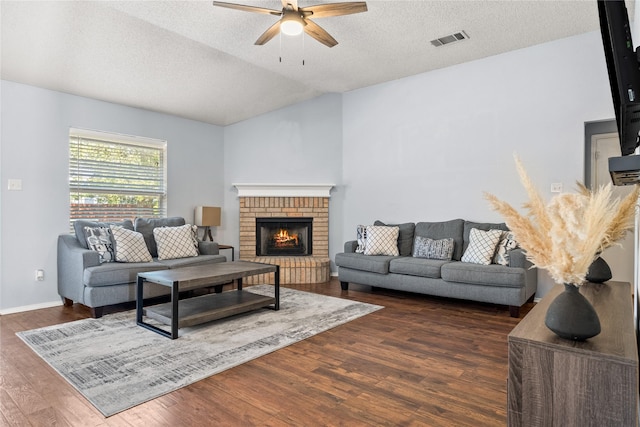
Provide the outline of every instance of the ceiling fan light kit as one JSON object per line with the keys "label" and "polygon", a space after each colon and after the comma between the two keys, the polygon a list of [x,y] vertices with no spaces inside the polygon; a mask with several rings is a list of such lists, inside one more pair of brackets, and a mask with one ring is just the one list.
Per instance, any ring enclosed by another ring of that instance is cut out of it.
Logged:
{"label": "ceiling fan light kit", "polygon": [[328,47],[332,47],[339,44],[329,33],[309,18],[320,18],[345,15],[366,12],[367,8],[366,2],[353,2],[331,3],[299,8],[296,0],[281,0],[282,6],[282,11],[258,7],[223,2],[213,1],[214,6],[229,8],[243,11],[273,15],[282,17],[278,21],[266,30],[256,41],[255,45],[264,45],[279,33],[287,35],[298,35],[303,32]]}
{"label": "ceiling fan light kit", "polygon": [[303,18],[295,12],[291,11],[292,12],[287,11],[284,15],[280,22],[280,31],[284,34],[290,36],[296,36],[301,34],[306,23]]}

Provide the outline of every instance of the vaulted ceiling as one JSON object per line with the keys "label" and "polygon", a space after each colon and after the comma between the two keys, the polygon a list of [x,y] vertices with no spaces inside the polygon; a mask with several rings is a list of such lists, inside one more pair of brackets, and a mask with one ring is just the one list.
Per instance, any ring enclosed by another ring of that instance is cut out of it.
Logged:
{"label": "vaulted ceiling", "polygon": [[[306,36],[278,36],[263,46],[254,45],[255,40],[279,17],[214,7],[211,1],[0,1],[1,26],[1,75],[3,79],[120,104],[171,114],[218,125],[226,125],[327,93],[340,93],[599,29],[596,1],[452,1],[388,1],[368,0],[368,12],[344,16],[322,18],[315,21],[338,40],[338,46],[329,48]],[[464,30],[470,39],[435,48],[429,41]],[[281,10],[280,0],[232,0],[237,3]],[[298,0],[300,7],[331,2]]]}

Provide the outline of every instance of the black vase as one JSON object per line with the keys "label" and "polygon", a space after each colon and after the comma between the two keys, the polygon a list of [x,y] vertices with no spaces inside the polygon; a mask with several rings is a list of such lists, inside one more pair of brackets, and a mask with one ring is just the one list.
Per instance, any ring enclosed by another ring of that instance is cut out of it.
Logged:
{"label": "black vase", "polygon": [[566,339],[577,341],[582,341],[595,336],[601,332],[600,322],[597,313],[591,304],[579,291],[579,287],[564,283],[565,290],[556,297],[551,303],[548,308],[545,319],[545,325],[552,331],[559,336]]}
{"label": "black vase", "polygon": [[606,261],[598,256],[590,266],[587,273],[586,278],[589,282],[598,283],[602,283],[611,279],[612,277],[612,273],[610,268]]}

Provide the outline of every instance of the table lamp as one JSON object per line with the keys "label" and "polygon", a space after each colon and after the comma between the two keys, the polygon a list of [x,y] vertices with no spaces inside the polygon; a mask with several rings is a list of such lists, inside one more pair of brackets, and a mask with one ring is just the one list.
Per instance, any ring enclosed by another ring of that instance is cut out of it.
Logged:
{"label": "table lamp", "polygon": [[213,241],[210,227],[215,226],[221,226],[221,209],[222,208],[218,207],[199,206],[195,208],[195,220],[194,222],[196,226],[205,228],[202,241],[206,241],[208,236],[209,240]]}

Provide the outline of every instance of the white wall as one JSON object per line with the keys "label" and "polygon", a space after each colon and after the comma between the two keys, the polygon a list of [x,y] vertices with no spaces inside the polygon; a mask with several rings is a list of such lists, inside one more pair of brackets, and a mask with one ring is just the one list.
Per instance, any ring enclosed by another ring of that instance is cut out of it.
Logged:
{"label": "white wall", "polygon": [[[560,181],[570,191],[576,180],[583,180],[584,123],[614,117],[600,35],[598,31],[342,94],[330,94],[223,128],[2,81],[1,190],[0,309],[43,303],[57,299],[55,278],[56,236],[67,228],[67,133],[71,126],[165,139],[169,141],[169,214],[191,218],[193,205],[212,203],[223,207],[223,225],[216,230],[216,241],[239,245],[238,200],[233,183],[336,183],[330,199],[330,258],[342,250],[343,242],[355,238],[355,225],[379,219],[390,222],[445,220],[458,217],[480,221],[500,221],[481,195],[488,190],[518,207],[526,199],[514,168],[512,154],[518,153],[543,194],[550,197],[549,184]],[[7,192],[7,178],[23,178],[24,191]],[[44,267],[48,276],[44,283],[33,281],[34,269]],[[539,296],[544,294],[552,284],[542,272]]]}
{"label": "white wall", "polygon": [[[59,302],[56,278],[56,247],[57,235],[68,231],[69,202],[68,189],[68,136],[70,127],[90,129],[162,139],[168,141],[168,215],[185,216],[188,221],[193,221],[193,208],[200,204],[223,205],[223,128],[163,114],[102,102],[6,81],[1,81],[2,128],[1,133],[1,189],[0,310],[43,305]],[[7,191],[7,181],[11,178],[22,179],[23,191]],[[45,280],[39,283],[34,280],[35,269],[45,269]]]}
{"label": "white wall", "polygon": [[[344,94],[344,142],[344,240],[355,239],[355,225],[379,219],[388,222],[436,221],[459,218],[477,221],[501,221],[483,198],[483,192],[488,191],[518,207],[526,199],[514,166],[513,153],[520,156],[533,180],[544,195],[550,197],[550,183],[563,183],[565,191],[573,190],[576,180],[583,180],[584,122],[610,118],[614,116],[600,32],[565,39]],[[539,289],[544,293],[553,284],[543,272]]]}
{"label": "white wall", "polygon": [[225,209],[222,227],[228,240],[224,243],[232,244],[237,248],[239,244],[239,201],[237,191],[231,184],[246,183],[309,184],[337,184],[330,194],[329,241],[330,254],[340,252],[342,247],[342,217],[344,192],[340,184],[342,180],[342,96],[338,94],[329,94],[226,127],[224,131],[225,151]]}

